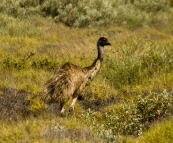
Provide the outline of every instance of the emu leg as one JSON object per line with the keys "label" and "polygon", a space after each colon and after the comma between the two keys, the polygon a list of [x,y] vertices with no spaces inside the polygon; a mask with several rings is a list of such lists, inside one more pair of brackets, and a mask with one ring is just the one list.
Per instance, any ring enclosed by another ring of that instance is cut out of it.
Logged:
{"label": "emu leg", "polygon": [[64,113],[65,109],[64,106],[64,102],[59,104],[61,105],[60,106],[61,114]]}
{"label": "emu leg", "polygon": [[74,106],[77,99],[78,99],[78,95],[77,97],[73,98],[72,102],[70,106],[70,111],[69,109],[70,113],[72,109],[72,112],[74,110]]}

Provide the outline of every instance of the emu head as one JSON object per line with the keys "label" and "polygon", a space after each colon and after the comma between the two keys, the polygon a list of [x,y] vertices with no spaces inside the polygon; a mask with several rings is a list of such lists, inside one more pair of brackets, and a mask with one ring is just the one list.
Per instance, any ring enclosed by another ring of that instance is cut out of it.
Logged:
{"label": "emu head", "polygon": [[97,43],[98,46],[102,46],[103,47],[109,45],[111,45],[111,43],[109,43],[108,39],[104,37],[100,37]]}
{"label": "emu head", "polygon": [[111,45],[111,44],[108,40],[108,39],[104,37],[100,37],[97,43],[98,53],[98,58],[102,61],[103,60],[104,46]]}

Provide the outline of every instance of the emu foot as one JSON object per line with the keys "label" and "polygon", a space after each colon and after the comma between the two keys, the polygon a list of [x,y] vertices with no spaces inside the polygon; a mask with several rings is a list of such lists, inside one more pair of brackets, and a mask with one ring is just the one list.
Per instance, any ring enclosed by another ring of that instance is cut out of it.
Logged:
{"label": "emu foot", "polygon": [[69,112],[70,113],[74,111],[73,107],[70,107]]}
{"label": "emu foot", "polygon": [[61,117],[65,117],[66,116],[65,112],[64,112],[60,114]]}
{"label": "emu foot", "polygon": [[69,115],[73,115],[74,113],[74,108],[72,107],[70,107],[69,111]]}
{"label": "emu foot", "polygon": [[60,112],[61,117],[65,117],[66,116],[65,109],[63,107]]}

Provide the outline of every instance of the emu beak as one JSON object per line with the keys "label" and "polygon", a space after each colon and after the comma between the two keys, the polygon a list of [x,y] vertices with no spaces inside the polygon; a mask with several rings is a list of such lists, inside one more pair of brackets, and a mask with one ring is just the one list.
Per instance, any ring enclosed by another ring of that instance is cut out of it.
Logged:
{"label": "emu beak", "polygon": [[110,45],[111,47],[111,43],[107,42],[106,45]]}

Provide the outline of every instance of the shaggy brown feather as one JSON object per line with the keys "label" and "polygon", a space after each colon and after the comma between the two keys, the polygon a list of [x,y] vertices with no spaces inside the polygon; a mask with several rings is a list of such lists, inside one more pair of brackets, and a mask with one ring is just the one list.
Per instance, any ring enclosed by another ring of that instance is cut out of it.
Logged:
{"label": "shaggy brown feather", "polygon": [[82,70],[82,68],[78,66],[74,65],[70,63],[67,63],[57,69],[54,74],[54,76],[50,79],[49,79],[45,85],[44,95],[47,102],[56,102],[60,103],[64,101],[65,103],[73,94],[73,97],[77,96],[83,89],[86,83],[86,79],[85,70]]}

